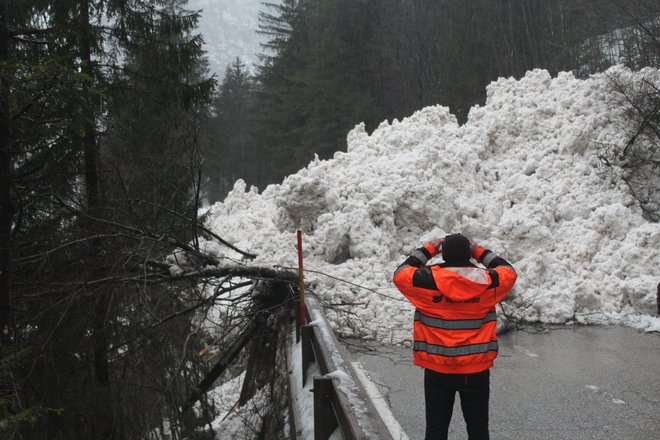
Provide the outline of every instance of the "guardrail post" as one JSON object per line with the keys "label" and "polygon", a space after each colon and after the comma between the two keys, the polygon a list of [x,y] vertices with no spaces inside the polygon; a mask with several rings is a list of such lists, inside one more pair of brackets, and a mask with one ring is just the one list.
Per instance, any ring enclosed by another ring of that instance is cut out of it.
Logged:
{"label": "guardrail post", "polygon": [[314,440],[327,440],[333,432],[337,429],[338,425],[337,418],[332,405],[333,382],[331,378],[319,377],[315,377],[313,386],[314,398]]}
{"label": "guardrail post", "polygon": [[297,305],[296,341],[298,342],[300,338],[300,327],[306,324],[305,308],[304,285],[303,253],[302,240],[302,231],[297,229],[297,246],[298,260],[299,282],[299,295]]}
{"label": "guardrail post", "polygon": [[[337,431],[344,440],[364,440],[368,439],[393,440],[392,435],[381,419],[348,362],[343,359],[340,345],[331,333],[328,338],[321,334],[324,326],[331,330],[316,300],[310,297],[306,309],[308,322],[312,321],[310,316],[315,316],[313,325],[303,325],[300,330],[302,345],[296,348],[301,350],[302,380],[304,388],[311,363],[316,363],[320,376],[314,377],[312,397],[305,393],[305,403],[308,408],[310,396],[313,400],[314,422],[314,440],[329,440],[330,436]],[[354,379],[351,396],[336,383],[326,376],[336,371],[342,371]],[[356,403],[356,399],[365,409],[364,417],[369,417],[359,422],[352,409]],[[300,425],[294,418],[294,426]],[[291,384],[290,388],[300,386]],[[340,357],[334,356],[339,351]]]}
{"label": "guardrail post", "polygon": [[313,341],[314,335],[314,331],[313,326],[306,325],[301,327],[302,342],[301,343],[302,369],[302,386],[304,387],[306,383],[307,373],[309,365],[316,361],[316,357],[314,351]]}

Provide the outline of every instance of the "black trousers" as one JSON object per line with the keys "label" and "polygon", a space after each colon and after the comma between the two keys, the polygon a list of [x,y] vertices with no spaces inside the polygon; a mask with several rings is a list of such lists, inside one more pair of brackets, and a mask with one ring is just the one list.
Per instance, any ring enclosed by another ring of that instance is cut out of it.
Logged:
{"label": "black trousers", "polygon": [[425,440],[448,440],[448,431],[453,410],[456,392],[460,393],[460,401],[463,414],[467,427],[468,436],[470,440],[489,440],[488,423],[490,376],[490,370],[472,374],[443,374],[425,368],[424,382],[426,411],[426,431]]}

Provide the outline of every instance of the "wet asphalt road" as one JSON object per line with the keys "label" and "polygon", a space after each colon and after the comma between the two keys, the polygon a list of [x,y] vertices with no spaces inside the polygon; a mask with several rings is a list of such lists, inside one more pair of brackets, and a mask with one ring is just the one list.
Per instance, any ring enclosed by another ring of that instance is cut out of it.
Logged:
{"label": "wet asphalt road", "polygon": [[[660,439],[660,335],[643,333],[624,327],[557,327],[544,330],[515,331],[499,336],[499,355],[491,372],[490,426],[491,439],[544,440],[620,439],[625,440]],[[390,405],[393,414],[410,440],[424,438],[423,370],[412,365],[412,351],[408,348],[375,346],[378,352],[353,347],[348,348],[354,360],[362,365]],[[449,439],[467,439],[457,395]]]}

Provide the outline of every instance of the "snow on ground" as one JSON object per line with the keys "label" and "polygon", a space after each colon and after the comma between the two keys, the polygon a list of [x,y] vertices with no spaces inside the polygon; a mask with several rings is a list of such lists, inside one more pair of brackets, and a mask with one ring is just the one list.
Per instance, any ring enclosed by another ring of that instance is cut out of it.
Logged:
{"label": "snow on ground", "polygon": [[244,405],[240,407],[237,404],[239,400],[242,384],[246,373],[241,374],[209,392],[212,403],[219,412],[219,416],[212,423],[213,430],[217,433],[214,440],[229,440],[255,438],[254,426],[258,426],[263,418],[262,411],[266,406],[270,398],[268,391],[265,387],[257,391],[254,397]]}
{"label": "snow on ground", "polygon": [[337,333],[399,344],[410,339],[413,310],[390,282],[394,270],[412,250],[434,236],[460,232],[511,260],[520,277],[503,310],[510,316],[548,323],[618,323],[650,331],[660,331],[660,319],[654,316],[660,261],[657,249],[660,242],[660,224],[647,222],[623,182],[610,181],[598,172],[597,146],[605,143],[623,146],[627,139],[623,97],[615,92],[609,77],[615,75],[630,82],[645,79],[660,87],[660,72],[649,68],[637,73],[618,67],[583,81],[563,72],[553,79],[545,70],[533,70],[520,80],[502,78],[489,86],[486,106],[472,108],[467,124],[460,126],[445,106],[426,107],[401,121],[384,122],[369,136],[361,124],[348,134],[348,152],[337,152],[332,160],[315,160],[279,185],[270,185],[260,194],[239,181],[224,202],[211,206],[208,224],[217,233],[240,248],[259,254],[253,265],[296,266],[295,231],[300,227],[304,233],[305,268],[327,274],[305,273],[320,301],[336,304],[356,315],[327,312]]}

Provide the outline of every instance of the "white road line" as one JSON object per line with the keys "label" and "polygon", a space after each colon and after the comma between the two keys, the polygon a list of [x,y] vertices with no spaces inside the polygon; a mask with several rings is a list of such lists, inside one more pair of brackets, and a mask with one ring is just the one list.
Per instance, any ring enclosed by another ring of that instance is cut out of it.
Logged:
{"label": "white road line", "polygon": [[393,439],[398,440],[409,440],[409,438],[403,430],[395,418],[385,400],[378,390],[374,383],[369,379],[361,364],[358,362],[352,362],[351,364],[358,378],[362,384],[368,396],[371,400]]}
{"label": "white road line", "polygon": [[534,358],[538,357],[538,354],[534,353],[523,347],[521,346],[515,345],[512,347],[518,350],[528,356]]}

